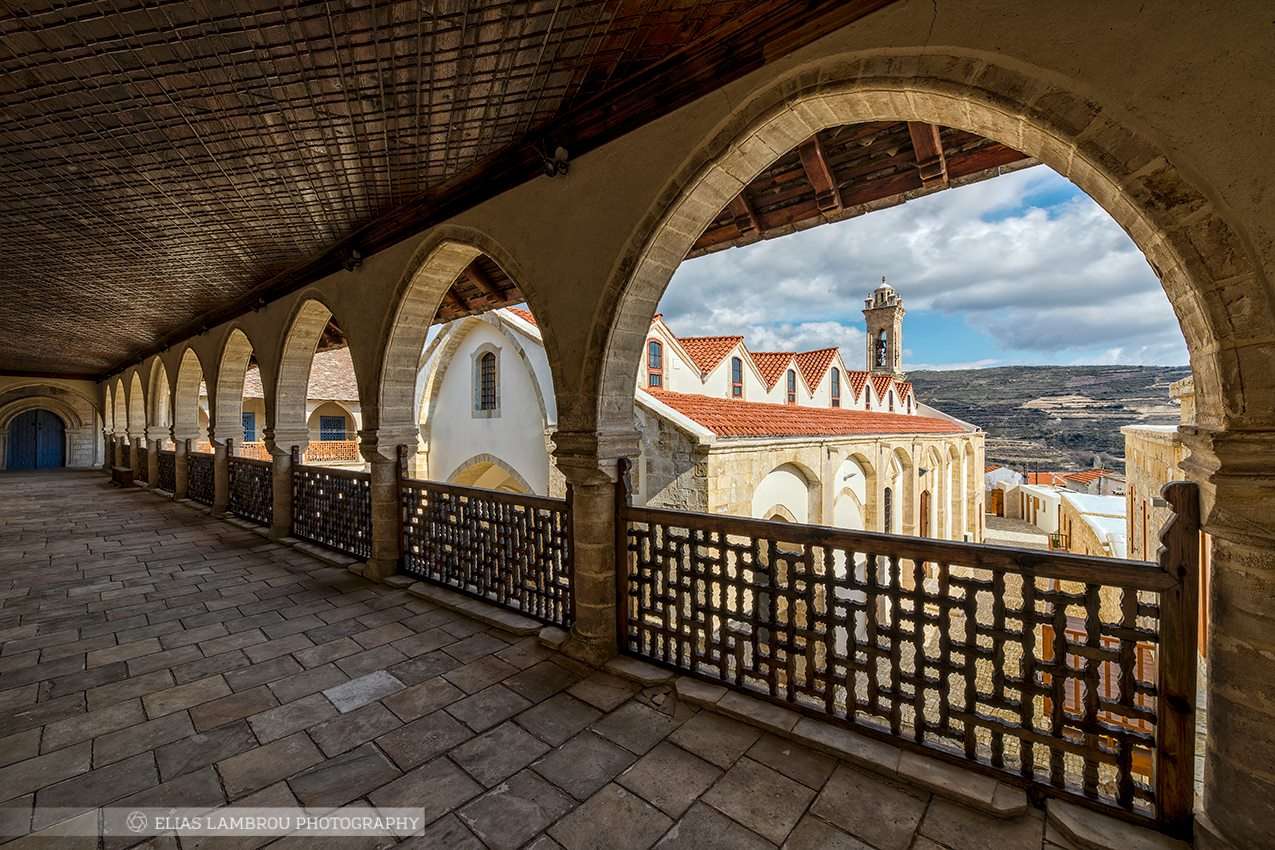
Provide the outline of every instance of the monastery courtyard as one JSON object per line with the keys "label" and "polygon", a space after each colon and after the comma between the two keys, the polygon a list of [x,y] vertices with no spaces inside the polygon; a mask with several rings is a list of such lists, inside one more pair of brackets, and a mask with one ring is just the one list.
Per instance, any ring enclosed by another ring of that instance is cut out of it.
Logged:
{"label": "monastery courtyard", "polygon": [[[646,688],[584,667],[540,645],[319,561],[186,505],[138,490],[115,489],[98,473],[7,474],[0,479],[0,718],[0,786],[7,795],[0,826],[7,848],[97,846],[96,837],[55,837],[75,820],[52,827],[31,817],[32,808],[84,809],[80,819],[94,819],[96,807],[340,806],[422,806],[428,826],[416,836],[325,839],[338,847],[551,848],[875,848],[881,850],[1069,847],[1034,808],[1016,818],[998,819],[890,781],[678,698],[669,683]],[[313,838],[259,838],[244,846],[315,846]],[[131,839],[106,837],[106,848],[131,846]],[[146,846],[176,847],[176,839],[160,836]]]}

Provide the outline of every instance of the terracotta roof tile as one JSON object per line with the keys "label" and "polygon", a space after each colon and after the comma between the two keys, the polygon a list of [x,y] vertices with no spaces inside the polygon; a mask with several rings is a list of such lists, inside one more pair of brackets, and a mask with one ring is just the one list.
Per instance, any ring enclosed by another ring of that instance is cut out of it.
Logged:
{"label": "terracotta roof tile", "polygon": [[1028,472],[1026,476],[1026,483],[1034,485],[1061,485],[1066,473],[1058,472]]}
{"label": "terracotta roof tile", "polygon": [[752,402],[656,390],[649,390],[651,395],[721,437],[763,437],[838,436],[864,434],[960,433],[962,429],[954,423],[944,419],[909,415]]}
{"label": "terracotta roof tile", "polygon": [[[354,371],[348,347],[316,353],[313,361],[307,398],[325,400],[358,401],[359,397]],[[254,366],[246,371],[244,385],[244,398],[264,398],[258,369]]]}
{"label": "terracotta roof tile", "polygon": [[1002,467],[1000,465],[990,464],[986,464],[985,467],[985,473],[990,473]]}
{"label": "terracotta roof tile", "polygon": [[1090,469],[1077,472],[1064,473],[1059,476],[1070,481],[1086,484],[1109,474],[1109,471],[1102,469]]}
{"label": "terracotta roof tile", "polygon": [[867,371],[858,370],[847,373],[848,382],[853,391],[853,396],[856,401],[860,399],[868,382],[870,375]]}
{"label": "terracotta roof tile", "polygon": [[894,383],[894,378],[887,374],[872,374],[871,378],[874,390],[879,401],[884,402],[890,389]]}
{"label": "terracotta roof tile", "polygon": [[506,307],[507,310],[532,325],[538,325],[535,316],[528,310],[522,307]]}
{"label": "terracotta roof tile", "polygon": [[793,362],[794,358],[793,354],[788,352],[752,352],[752,357],[754,362],[766,383],[768,390],[773,388],[781,377]]}
{"label": "terracotta roof tile", "polygon": [[822,349],[796,353],[795,357],[797,364],[808,386],[813,389],[817,387],[836,355],[837,348],[831,347]]}
{"label": "terracotta roof tile", "polygon": [[743,342],[744,337],[737,335],[732,336],[714,336],[682,337],[677,339],[700,370],[701,377],[706,376],[718,365],[735,346]]}
{"label": "terracotta roof tile", "polygon": [[900,397],[904,402],[913,393],[913,384],[909,381],[897,381],[896,386]]}

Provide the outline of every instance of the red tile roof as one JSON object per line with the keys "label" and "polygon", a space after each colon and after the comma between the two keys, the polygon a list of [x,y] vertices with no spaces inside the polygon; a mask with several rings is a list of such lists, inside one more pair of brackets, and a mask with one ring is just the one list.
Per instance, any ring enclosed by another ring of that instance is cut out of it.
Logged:
{"label": "red tile roof", "polygon": [[1028,484],[1039,485],[1061,485],[1066,473],[1060,472],[1028,472],[1026,478]]}
{"label": "red tile roof", "polygon": [[[348,347],[315,353],[311,369],[307,398],[318,400],[358,401],[360,396]],[[264,398],[258,368],[254,366],[246,371],[244,385],[244,398]]]}
{"label": "red tile roof", "polygon": [[752,357],[754,362],[766,383],[767,389],[772,389],[794,360],[793,354],[788,352],[752,352]]}
{"label": "red tile roof", "polygon": [[721,437],[759,437],[838,436],[866,434],[957,433],[963,431],[956,423],[943,419],[910,415],[751,402],[656,390],[648,390],[652,396]]}
{"label": "red tile roof", "polygon": [[1077,472],[1063,473],[1061,477],[1074,482],[1086,484],[1109,474],[1108,470],[1102,469],[1090,469]]}
{"label": "red tile roof", "polygon": [[819,383],[831,364],[837,353],[837,348],[832,347],[804,352],[800,352],[795,355],[796,362],[808,386],[813,390]]}
{"label": "red tile roof", "polygon": [[743,342],[744,338],[738,335],[731,336],[716,336],[682,337],[678,340],[699,369],[702,377],[707,376],[726,356],[737,345]]}
{"label": "red tile roof", "polygon": [[905,403],[907,399],[912,393],[914,387],[910,381],[896,381],[896,387],[900,397]]}
{"label": "red tile roof", "polygon": [[873,387],[879,402],[885,404],[888,392],[894,383],[893,377],[887,374],[873,374],[871,377]]}
{"label": "red tile roof", "polygon": [[870,375],[867,371],[858,370],[847,373],[848,382],[852,388],[855,401],[859,400],[862,396]]}
{"label": "red tile roof", "polygon": [[537,322],[533,314],[527,309],[520,307],[506,307],[507,310],[525,321],[533,325],[537,325]]}
{"label": "red tile roof", "polygon": [[1000,468],[1000,465],[991,464],[987,464],[985,467],[985,473],[990,473]]}

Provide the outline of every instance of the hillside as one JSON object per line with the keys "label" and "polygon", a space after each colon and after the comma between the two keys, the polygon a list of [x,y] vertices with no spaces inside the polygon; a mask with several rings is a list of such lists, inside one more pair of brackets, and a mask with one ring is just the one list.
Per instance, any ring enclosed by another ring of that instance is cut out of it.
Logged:
{"label": "hillside", "polygon": [[1177,406],[1169,398],[1169,384],[1189,374],[1189,369],[1182,367],[1081,366],[1077,367],[1007,367],[975,370],[923,371],[909,373],[921,401],[986,429],[986,454],[988,462],[1048,469],[1090,467],[1096,453],[1104,465],[1123,468],[1124,443],[1119,427],[1135,423],[1177,423]]}

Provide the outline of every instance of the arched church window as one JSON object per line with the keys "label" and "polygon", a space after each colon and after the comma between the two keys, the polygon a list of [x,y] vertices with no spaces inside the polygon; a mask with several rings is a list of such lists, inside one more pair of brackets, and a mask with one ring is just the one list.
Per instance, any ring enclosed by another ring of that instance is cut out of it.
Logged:
{"label": "arched church window", "polygon": [[496,410],[498,389],[497,382],[497,366],[496,355],[492,352],[483,353],[480,363],[480,410]]}
{"label": "arched church window", "polygon": [[649,340],[647,349],[648,371],[648,386],[654,388],[663,388],[663,348],[662,343],[656,340]]}
{"label": "arched church window", "polygon": [[831,371],[830,377],[831,397],[831,407],[838,408],[841,406],[841,386],[840,373],[838,369],[834,367]]}
{"label": "arched church window", "polygon": [[889,412],[895,412],[895,395],[893,390],[891,390],[888,395],[888,408]]}
{"label": "arched church window", "polygon": [[787,403],[791,404],[795,404],[797,400],[797,386],[795,370],[789,369],[786,376],[787,384]]}
{"label": "arched church window", "polygon": [[876,347],[876,360],[875,365],[878,367],[888,367],[888,351],[887,334],[885,330],[881,330],[878,335]]}
{"label": "arched church window", "polygon": [[893,497],[892,488],[886,486],[883,496],[883,510],[884,518],[883,529],[885,533],[892,533],[893,513]]}
{"label": "arched church window", "polygon": [[731,396],[735,398],[741,398],[743,395],[743,362],[741,357],[733,357],[731,363]]}

